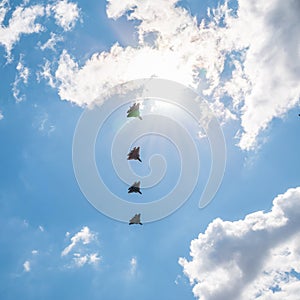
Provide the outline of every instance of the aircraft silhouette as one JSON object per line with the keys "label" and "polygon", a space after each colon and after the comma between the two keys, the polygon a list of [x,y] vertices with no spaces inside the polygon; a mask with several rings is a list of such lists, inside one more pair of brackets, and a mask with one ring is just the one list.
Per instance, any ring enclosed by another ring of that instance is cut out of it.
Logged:
{"label": "aircraft silhouette", "polygon": [[139,151],[140,151],[140,147],[134,147],[133,150],[132,150],[129,152],[127,160],[139,160],[141,162]]}
{"label": "aircraft silhouette", "polygon": [[134,184],[128,188],[128,193],[134,193],[132,192],[137,193],[138,193],[142,194],[140,190],[140,181],[136,182],[134,182]]}
{"label": "aircraft silhouette", "polygon": [[141,222],[140,218],[141,214],[139,213],[140,214],[135,214],[135,216],[130,219],[129,224],[129,225],[136,224],[143,225]]}
{"label": "aircraft silhouette", "polygon": [[141,121],[142,119],[141,115],[140,117],[139,105],[141,104],[138,103],[134,103],[129,109],[127,112],[127,117],[138,117]]}

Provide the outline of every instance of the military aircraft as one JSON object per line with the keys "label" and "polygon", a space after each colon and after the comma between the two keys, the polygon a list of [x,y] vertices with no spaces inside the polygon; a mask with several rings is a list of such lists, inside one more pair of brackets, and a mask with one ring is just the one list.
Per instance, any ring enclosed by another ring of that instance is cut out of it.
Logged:
{"label": "military aircraft", "polygon": [[138,103],[134,103],[129,109],[127,112],[127,117],[138,117],[141,121],[142,119],[141,115],[140,117],[139,105],[141,104]]}
{"label": "military aircraft", "polygon": [[129,152],[127,160],[139,160],[141,162],[139,151],[140,151],[140,147],[134,147],[133,150],[132,150]]}
{"label": "military aircraft", "polygon": [[129,224],[129,225],[136,224],[143,225],[141,222],[140,218],[141,214],[139,213],[140,214],[135,214],[135,216],[130,219]]}
{"label": "military aircraft", "polygon": [[137,193],[138,193],[142,194],[140,190],[140,181],[136,182],[134,182],[134,184],[128,188],[128,193],[134,193],[132,192]]}

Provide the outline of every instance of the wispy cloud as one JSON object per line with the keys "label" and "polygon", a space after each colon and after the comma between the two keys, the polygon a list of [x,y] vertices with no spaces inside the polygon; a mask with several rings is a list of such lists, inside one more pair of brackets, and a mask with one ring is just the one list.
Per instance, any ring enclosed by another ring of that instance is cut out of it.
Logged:
{"label": "wispy cloud", "polygon": [[4,116],[1,110],[0,111],[0,119],[1,121],[4,117]]}
{"label": "wispy cloud", "polygon": [[19,61],[16,67],[17,75],[16,73],[14,84],[13,82],[13,87],[12,92],[13,90],[13,95],[16,101],[19,102],[23,101],[26,98],[24,94],[21,94],[20,87],[22,85],[26,85],[28,84],[28,80],[30,73],[29,68],[24,65],[23,56],[24,55],[20,55]]}
{"label": "wispy cloud", "polygon": [[51,37],[43,44],[39,43],[40,45],[40,49],[43,51],[47,49],[54,51],[56,50],[55,47],[57,43],[63,41],[64,39],[63,37],[59,35],[52,32],[50,33]]}
{"label": "wispy cloud", "polygon": [[77,267],[81,267],[85,265],[86,264],[94,265],[98,265],[98,264],[100,261],[101,260],[98,253],[95,253],[83,255],[79,253],[74,253],[73,255],[73,259]]}
{"label": "wispy cloud", "polygon": [[130,261],[130,273],[132,276],[135,275],[135,274],[137,270],[137,266],[138,264],[137,259],[136,257],[132,257]]}
{"label": "wispy cloud", "polygon": [[25,272],[30,272],[31,270],[30,262],[28,260],[24,262],[23,267]]}
{"label": "wispy cloud", "polygon": [[183,267],[185,275],[189,278],[192,285],[194,285],[193,292],[196,297],[206,300],[229,299],[242,299],[246,300],[255,299],[265,300],[270,299],[296,299],[300,288],[300,281],[295,272],[300,273],[299,263],[300,257],[300,240],[299,236],[300,224],[300,187],[294,189],[290,189],[285,193],[275,198],[271,212],[256,212],[248,215],[242,220],[233,222],[217,219],[212,222],[204,233],[200,233],[197,239],[191,242],[191,260],[180,258],[179,262]]}
{"label": "wispy cloud", "polygon": [[[86,226],[78,232],[71,237],[71,243],[61,252],[61,256],[64,257],[71,255],[73,263],[68,266],[70,267],[74,266],[77,267],[81,267],[87,264],[93,265],[95,266],[99,264],[101,258],[95,248],[95,244],[96,246],[98,241],[97,234],[93,232]],[[87,246],[92,243],[94,243],[94,246],[90,247]],[[66,237],[70,236],[69,232],[67,232]]]}
{"label": "wispy cloud", "polygon": [[[32,125],[35,128],[41,133],[43,134],[47,134],[48,136],[53,132],[55,131],[56,127],[51,122],[51,120],[49,120],[49,116],[48,113],[43,113],[35,117],[35,119]],[[42,226],[41,226],[40,227],[41,232],[43,228]]]}
{"label": "wispy cloud", "polygon": [[43,26],[39,23],[36,22],[37,18],[44,15],[44,9],[42,5],[37,5],[26,7],[19,6],[14,10],[7,26],[3,26],[3,22],[5,17],[9,10],[9,1],[2,1],[0,4],[0,42],[5,48],[8,58],[10,58],[12,49],[15,43],[19,41],[22,35],[26,34],[30,34],[39,32],[43,30]]}
{"label": "wispy cloud", "polygon": [[42,79],[46,80],[50,87],[54,88],[56,87],[56,83],[55,76],[53,76],[51,69],[51,64],[49,60],[45,60],[45,64],[40,68],[43,70],[41,70],[36,73],[38,83],[39,81],[40,83],[41,79]]}
{"label": "wispy cloud", "polygon": [[[12,61],[11,52],[15,44],[20,40],[22,36],[41,32],[45,30],[43,23],[45,19],[40,19],[41,17],[48,18],[54,18],[57,25],[61,27],[66,31],[69,31],[73,29],[80,16],[80,11],[76,3],[69,2],[66,0],[58,0],[53,4],[44,6],[42,5],[36,5],[28,6],[29,1],[25,1],[14,9],[11,16],[8,21],[8,26],[3,26],[4,20],[11,8],[8,0],[3,0],[0,4],[0,43],[5,49],[7,54],[7,58],[10,63]],[[54,34],[51,34],[51,38],[40,48],[43,50],[47,48],[53,49],[56,43],[62,38]]]}
{"label": "wispy cloud", "polygon": [[70,253],[70,252],[78,243],[82,243],[84,245],[91,243],[92,241],[96,239],[96,235],[90,231],[89,227],[85,226],[81,229],[81,230],[71,237],[71,243],[62,251],[61,255],[64,256]]}

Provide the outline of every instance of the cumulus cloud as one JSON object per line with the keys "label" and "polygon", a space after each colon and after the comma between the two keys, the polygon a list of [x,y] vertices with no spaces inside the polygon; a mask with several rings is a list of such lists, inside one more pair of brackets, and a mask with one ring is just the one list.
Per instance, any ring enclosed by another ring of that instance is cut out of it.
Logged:
{"label": "cumulus cloud", "polygon": [[256,299],[262,300],[271,299],[297,299],[300,289],[299,268],[300,252],[300,239],[299,235],[300,225],[300,187],[291,189],[285,193],[276,197],[273,202],[272,210],[268,212],[259,211],[248,215],[242,220],[233,222],[216,219],[210,224],[204,233],[200,233],[197,239],[193,240],[190,247],[191,260],[180,258],[179,262],[193,287],[193,292],[196,297],[205,300],[228,300],[241,299],[245,300]]}
{"label": "cumulus cloud", "polygon": [[15,43],[19,41],[22,35],[36,33],[42,31],[43,27],[40,23],[36,22],[37,18],[44,15],[44,7],[40,5],[36,5],[28,7],[19,6],[14,10],[10,19],[9,18],[8,26],[3,26],[4,19],[6,15],[9,10],[9,2],[5,0],[0,3],[0,44],[4,46],[7,54],[10,59],[11,51]]}
{"label": "cumulus cloud", "polygon": [[[200,22],[186,10],[178,5],[176,0],[168,1],[155,0],[151,1],[125,0],[127,1],[109,0],[107,6],[107,17],[115,19],[125,15],[129,22],[136,19],[139,23],[136,27],[138,38],[138,45],[121,46],[116,42],[109,51],[94,54],[81,67],[77,62],[66,50],[61,54],[55,76],[56,81],[52,80],[58,89],[61,99],[70,101],[80,106],[91,105],[96,102],[101,104],[110,93],[113,86],[135,79],[156,76],[176,81],[195,88],[202,92],[222,121],[239,117],[242,128],[239,145],[242,149],[250,150],[255,148],[259,136],[275,117],[280,117],[288,110],[296,106],[300,93],[300,59],[299,55],[300,33],[300,20],[297,15],[299,7],[298,1],[290,0],[283,3],[278,0],[255,1],[239,0],[237,11],[231,9],[227,0],[216,8],[208,9],[207,19]],[[228,95],[232,101],[228,103]]]}
{"label": "cumulus cloud", "polygon": [[[141,21],[137,28],[140,43],[135,47],[131,46],[123,47],[116,42],[108,52],[95,53],[81,68],[67,51],[63,52],[59,61],[59,65],[55,74],[58,84],[59,94],[62,99],[74,102],[79,105],[89,105],[97,101],[101,103],[112,87],[130,80],[155,76],[174,80],[190,86],[196,87],[199,82],[199,74],[204,71],[211,86],[215,86],[218,82],[218,75],[224,64],[224,56],[219,54],[227,47],[226,43],[221,42],[221,33],[215,30],[216,25],[204,26],[203,22],[198,27],[197,20],[184,9],[175,5],[177,1],[159,1],[132,1],[126,6],[127,1],[109,1],[107,9],[108,17],[115,19],[127,12],[123,9],[131,9],[127,16],[129,20],[136,20]],[[154,41],[149,44],[146,37],[150,34],[154,34]]]}
{"label": "cumulus cloud", "polygon": [[79,18],[79,9],[76,3],[69,2],[66,0],[61,0],[63,1],[58,1],[52,6],[48,6],[48,10],[52,10],[54,12],[54,16],[56,21],[56,24],[60,26],[66,31],[70,31],[74,27],[76,23]]}
{"label": "cumulus cloud", "polygon": [[236,48],[242,49],[243,57],[239,60],[235,60],[235,69],[230,80],[225,85],[225,90],[233,99],[234,105],[241,105],[241,121],[243,132],[239,144],[242,149],[252,149],[255,145],[256,139],[260,132],[265,129],[274,117],[281,117],[285,112],[299,104],[300,90],[299,82],[300,76],[300,21],[298,12],[300,8],[299,1],[290,0],[283,2],[276,0],[270,0],[262,2],[258,0],[253,1],[239,0],[238,18],[230,18],[228,28],[229,38],[233,40]]}
{"label": "cumulus cloud", "polygon": [[[259,136],[275,117],[281,117],[290,109],[299,104],[300,90],[299,80],[300,76],[300,21],[298,17],[299,5],[298,1],[288,0],[283,3],[278,0],[255,1],[237,0],[237,10],[230,8],[230,1],[226,0],[216,8],[208,8],[206,20],[198,20],[175,1],[157,0],[150,1],[127,0],[123,1],[109,0],[107,4],[107,17],[115,19],[125,16],[129,21],[138,21],[136,28],[138,40],[136,45],[121,46],[116,42],[110,50],[94,54],[82,65],[65,50],[61,53],[56,70],[52,71],[54,67],[47,59],[37,79],[44,78],[53,88],[57,88],[61,99],[70,101],[81,106],[92,105],[96,102],[100,104],[111,94],[112,87],[130,80],[155,76],[177,81],[195,88],[204,95],[222,122],[239,117],[242,129],[238,136],[240,149],[250,150],[255,148]],[[44,29],[39,17],[54,17],[56,24],[66,31],[73,29],[80,16],[80,10],[76,3],[61,0],[45,6],[39,5],[27,6],[27,1],[14,9],[8,21],[8,25],[2,25],[10,9],[8,0],[3,0],[0,4],[0,41],[10,58],[13,46],[19,41],[22,35],[40,32]],[[55,44],[63,38],[53,32],[47,42],[40,46],[42,50],[49,49],[55,50]],[[25,98],[18,87],[22,75],[19,71],[20,76],[16,80],[13,86],[13,93],[18,102]]]}

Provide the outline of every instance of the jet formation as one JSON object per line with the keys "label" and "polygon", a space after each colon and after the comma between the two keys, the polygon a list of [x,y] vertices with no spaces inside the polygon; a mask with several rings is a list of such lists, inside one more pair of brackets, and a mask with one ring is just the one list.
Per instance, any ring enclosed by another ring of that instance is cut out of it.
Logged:
{"label": "jet formation", "polygon": [[[139,103],[135,103],[128,109],[127,114],[127,118],[133,117],[142,120],[139,109],[140,104]],[[140,157],[140,147],[134,147],[127,155],[127,160],[138,160],[139,162],[143,162],[142,161]],[[140,190],[140,181],[137,181],[132,184],[128,189],[128,193],[136,193],[143,194]],[[130,225],[134,224],[138,224],[142,225],[140,218],[141,214],[139,213],[140,214],[135,214],[135,216],[130,219],[129,224]]]}

